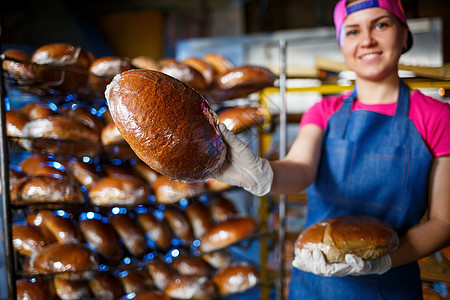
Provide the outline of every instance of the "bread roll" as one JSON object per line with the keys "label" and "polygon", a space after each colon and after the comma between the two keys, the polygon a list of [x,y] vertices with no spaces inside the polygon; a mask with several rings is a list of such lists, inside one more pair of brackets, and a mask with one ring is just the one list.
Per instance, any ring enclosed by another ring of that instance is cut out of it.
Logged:
{"label": "bread roll", "polygon": [[8,73],[14,78],[21,81],[30,82],[34,81],[34,74],[33,67],[31,63],[31,56],[28,52],[22,51],[24,50],[10,48],[3,52],[4,57],[3,62],[3,69]]}
{"label": "bread roll", "polygon": [[107,259],[113,262],[118,262],[121,258],[123,253],[122,248],[119,237],[114,229],[110,223],[103,222],[102,220],[94,218],[92,219],[85,218],[79,220],[80,229],[86,241],[101,255]]}
{"label": "bread roll", "polygon": [[36,227],[21,223],[15,223],[12,227],[12,242],[14,249],[18,252],[23,255],[30,256],[34,253],[39,251],[46,245],[46,241],[44,236],[38,227]]}
{"label": "bread roll", "polygon": [[265,88],[263,87],[273,86],[276,79],[276,76],[268,69],[263,67],[257,66],[247,65],[233,68],[227,72],[223,73],[217,78],[216,83],[217,87],[224,90],[228,89],[232,89],[250,87]]}
{"label": "bread roll", "polygon": [[154,289],[153,281],[151,277],[146,270],[138,269],[130,269],[121,273],[120,279],[123,286],[126,294],[142,292]]}
{"label": "bread roll", "polygon": [[199,58],[194,57],[190,57],[185,59],[181,62],[195,69],[199,72],[201,73],[205,80],[207,86],[211,85],[214,79],[215,73],[215,71],[213,67],[208,63],[206,61]]}
{"label": "bread roll", "polygon": [[156,180],[151,183],[151,186],[154,192],[156,197],[156,201],[161,204],[170,204],[175,203],[184,198],[190,198],[199,195],[204,191],[202,182],[186,183],[178,181],[172,180],[165,176],[158,176]]}
{"label": "bread roll", "polygon": [[187,206],[185,210],[186,215],[192,227],[195,239],[200,239],[207,230],[212,226],[214,221],[211,216],[207,207],[201,202],[197,201],[192,205]]}
{"label": "bread roll", "polygon": [[223,55],[216,53],[210,53],[203,56],[202,59],[206,62],[212,66],[217,74],[225,73],[234,68],[234,64]]}
{"label": "bread roll", "polygon": [[260,109],[253,107],[231,107],[225,109],[218,113],[218,117],[220,122],[225,124],[228,129],[235,133],[238,133],[242,131],[258,125],[262,124],[264,120],[263,111]]}
{"label": "bread roll", "polygon": [[217,117],[206,101],[189,86],[175,79],[160,72],[145,70],[131,70],[116,76],[105,92],[111,114],[119,130],[140,159],[146,163],[154,170],[172,179],[188,182],[198,181],[206,178],[220,168],[225,159],[226,149],[218,129]]}
{"label": "bread roll", "polygon": [[137,56],[131,60],[131,64],[136,67],[142,69],[153,70],[157,71],[159,70],[159,66],[157,62],[153,59],[147,56]]}
{"label": "bread roll", "polygon": [[109,122],[103,129],[101,133],[101,141],[103,145],[120,144],[126,144],[126,142],[124,138],[117,128],[116,124],[113,122]]}
{"label": "bread roll", "polygon": [[134,294],[132,298],[129,298],[131,297],[127,295],[120,298],[120,300],[127,300],[131,299],[136,300],[169,300],[171,299],[162,293],[163,292],[157,291],[145,291],[143,292],[139,292]]}
{"label": "bread roll", "polygon": [[103,165],[103,169],[107,175],[108,176],[112,177],[117,176],[131,176],[135,177],[136,173],[135,175],[134,169],[130,166],[122,164],[117,164],[107,163]]}
{"label": "bread roll", "polygon": [[32,102],[20,108],[20,111],[26,115],[30,120],[35,120],[48,117],[57,114],[57,112],[52,109],[48,103],[36,102]]}
{"label": "bread roll", "polygon": [[202,259],[208,263],[211,266],[216,269],[222,269],[226,268],[232,264],[233,260],[233,256],[226,250],[219,250],[214,252],[206,253],[202,253],[201,255]]}
{"label": "bread roll", "polygon": [[194,89],[199,91],[204,89],[207,87],[207,83],[205,79],[201,73],[197,70],[189,65],[185,64],[174,59],[164,59],[160,61],[160,67],[159,71],[185,83]]}
{"label": "bread roll", "polygon": [[53,234],[45,225],[45,224],[44,220],[53,214],[53,211],[49,210],[39,210],[39,211],[31,213],[27,216],[25,221],[29,225],[34,226],[39,228],[45,239],[47,245],[56,242],[56,238]]}
{"label": "bread roll", "polygon": [[95,183],[100,179],[101,173],[97,171],[93,165],[84,162],[80,160],[72,159],[69,163],[69,171],[76,179],[76,180],[88,190],[90,190]]}
{"label": "bread roll", "polygon": [[242,240],[250,237],[258,231],[258,225],[252,217],[247,216],[245,217],[238,217],[231,219],[229,219],[212,227],[204,234],[200,240],[201,244],[200,248],[202,252],[209,252],[217,250],[222,249],[233,244]]}
{"label": "bread roll", "polygon": [[[10,191],[17,191],[18,187],[18,185],[26,175],[26,173],[21,170],[21,168],[14,165],[10,165],[9,168],[9,177]],[[1,189],[0,187],[0,191],[1,193]]]}
{"label": "bread roll", "polygon": [[55,276],[53,280],[54,288],[55,286],[56,293],[60,299],[65,299],[69,300],[89,298],[91,296],[88,283],[85,281],[81,281],[69,280],[60,276]]}
{"label": "bread roll", "polygon": [[169,225],[165,219],[159,220],[150,212],[143,213],[137,214],[137,220],[139,224],[147,234],[151,240],[152,240],[161,248],[165,248],[170,247],[173,236],[172,232]]}
{"label": "bread roll", "polygon": [[147,268],[150,275],[151,276],[156,287],[161,290],[165,290],[166,287],[172,279],[175,274],[175,270],[160,257],[156,257],[147,263]]}
{"label": "bread roll", "polygon": [[37,166],[42,162],[51,161],[51,160],[48,156],[41,154],[36,153],[32,153],[27,157],[20,162],[19,166],[22,170],[24,172],[28,174],[32,174],[32,173]]}
{"label": "bread roll", "polygon": [[215,222],[223,222],[237,215],[238,211],[235,205],[232,201],[221,195],[218,195],[215,199],[210,202],[209,207],[209,208],[211,215]]}
{"label": "bread roll", "polygon": [[151,185],[159,176],[159,174],[144,163],[142,161],[138,160],[137,162],[132,165],[137,174],[138,174],[146,181]]}
{"label": "bread roll", "polygon": [[146,184],[138,178],[133,176],[107,176],[95,182],[89,191],[90,202],[95,205],[113,206],[117,205],[122,206],[124,205],[129,206],[136,206],[148,203],[149,194],[149,190]]}
{"label": "bread roll", "polygon": [[6,118],[6,131],[8,136],[13,137],[22,137],[23,135],[23,129],[26,123],[28,123],[30,120],[26,114],[20,111],[14,110],[13,110],[5,112]]}
{"label": "bread roll", "polygon": [[365,259],[373,259],[387,254],[397,248],[399,243],[399,239],[397,234],[390,225],[378,219],[368,216],[355,216],[347,215],[328,219],[310,226],[303,231],[299,236],[295,245],[295,253],[304,248],[311,249],[320,249],[324,254],[329,263],[345,262],[345,254],[353,254]]}
{"label": "bread roll", "polygon": [[206,276],[210,276],[212,272],[212,268],[201,258],[193,255],[184,251],[180,251],[178,256],[172,258],[171,266],[176,270],[178,274],[185,275]]}
{"label": "bread roll", "polygon": [[52,300],[57,299],[55,290],[52,281],[44,279],[37,279],[35,278],[31,279],[26,279],[24,278],[16,280],[17,300]]}
{"label": "bread roll", "polygon": [[100,95],[103,95],[106,87],[111,81],[114,76],[125,71],[132,69],[132,66],[129,60],[130,59],[113,56],[107,56],[98,58],[90,65],[89,70],[90,74],[88,82],[90,87],[96,92]]}
{"label": "bread roll", "polygon": [[218,181],[217,179],[210,177],[205,180],[206,187],[208,192],[213,193],[221,192],[222,191],[232,188],[232,185]]}
{"label": "bread roll", "polygon": [[140,228],[136,221],[126,214],[114,214],[109,217],[110,221],[115,230],[118,234],[130,254],[136,257],[140,257],[144,254],[147,249],[147,242],[144,231]]}
{"label": "bread roll", "polygon": [[55,176],[53,175],[62,176],[68,176],[65,172],[64,167],[56,162],[48,161],[40,163],[32,172],[31,175],[46,175]]}
{"label": "bread roll", "polygon": [[189,244],[193,242],[194,238],[192,228],[184,212],[176,207],[172,206],[170,207],[166,207],[164,214],[165,218],[168,222],[175,236]]}
{"label": "bread roll", "polygon": [[92,129],[96,134],[100,136],[100,134],[104,126],[103,121],[98,117],[92,113],[89,108],[84,106],[78,105],[71,105],[69,106],[64,106],[59,108],[59,111],[64,115],[75,120]]}
{"label": "bread roll", "polygon": [[183,275],[175,275],[167,286],[165,292],[167,296],[177,299],[212,299],[216,297],[216,292],[214,284],[212,280],[206,277],[193,276]]}
{"label": "bread roll", "polygon": [[94,295],[96,299],[109,300],[114,300],[125,294],[124,290],[120,281],[120,280],[108,272],[98,272],[89,282],[89,286],[91,291]]}
{"label": "bread roll", "polygon": [[257,268],[251,265],[245,264],[238,264],[218,271],[213,277],[213,280],[218,288],[221,296],[224,296],[245,291],[254,287],[259,283],[259,272]]}
{"label": "bread roll", "polygon": [[93,271],[97,269],[99,265],[98,256],[84,244],[78,243],[56,243],[47,246],[42,249],[42,251],[36,253],[36,255],[32,257],[30,262],[31,268],[35,270],[40,274],[46,274],[68,272],[67,274],[64,274],[63,278],[72,279],[76,280],[77,279],[85,278],[91,274],[84,271]]}
{"label": "bread roll", "polygon": [[43,219],[40,227],[45,226],[48,230],[55,238],[59,243],[68,242],[82,242],[82,238],[78,228],[75,225],[71,219],[63,217],[54,213],[46,215]]}

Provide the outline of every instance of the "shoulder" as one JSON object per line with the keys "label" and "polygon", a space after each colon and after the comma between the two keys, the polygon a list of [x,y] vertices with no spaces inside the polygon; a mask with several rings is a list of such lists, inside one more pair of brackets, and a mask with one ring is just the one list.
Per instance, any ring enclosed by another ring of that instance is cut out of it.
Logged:
{"label": "shoulder", "polygon": [[348,97],[351,92],[347,92],[342,94],[324,97],[320,101],[316,103],[306,111],[302,118],[301,126],[312,123],[317,125],[324,130],[327,124],[330,117],[337,111],[338,111],[342,104],[344,98]]}

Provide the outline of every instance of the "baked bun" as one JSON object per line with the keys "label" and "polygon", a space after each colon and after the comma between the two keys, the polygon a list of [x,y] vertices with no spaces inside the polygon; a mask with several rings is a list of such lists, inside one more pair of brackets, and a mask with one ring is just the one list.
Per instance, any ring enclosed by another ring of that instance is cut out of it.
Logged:
{"label": "baked bun", "polygon": [[20,111],[14,110],[13,110],[5,112],[6,118],[6,131],[8,136],[13,137],[22,137],[23,135],[23,129],[26,123],[28,123],[30,120],[26,114]]}
{"label": "baked bun", "polygon": [[27,279],[23,278],[25,279],[20,279],[16,280],[17,300],[50,300],[57,299],[53,284],[53,282],[49,280],[32,278],[34,279]]}
{"label": "baked bun", "polygon": [[29,53],[19,49],[11,49],[4,50],[3,55],[4,55],[3,64],[3,69],[8,73],[14,78],[21,81],[32,81],[34,78],[34,74],[33,67],[31,63],[31,56]]}
{"label": "baked bun", "polygon": [[124,290],[120,281],[120,280],[108,272],[98,272],[89,282],[89,286],[91,291],[94,295],[96,299],[110,300],[114,300],[125,294]]}
{"label": "baked bun", "polygon": [[34,253],[39,251],[46,245],[46,241],[44,236],[38,227],[36,227],[21,223],[16,223],[12,225],[12,243],[15,250],[21,254],[26,256],[30,256]]}
{"label": "baked bun", "polygon": [[215,73],[215,72],[214,68],[210,64],[203,60],[199,58],[194,57],[190,57],[185,59],[181,62],[195,69],[199,72],[201,73],[205,80],[207,86],[211,85],[214,79]]}
{"label": "baked bun", "polygon": [[41,163],[35,168],[31,174],[32,175],[46,175],[55,176],[53,175],[61,176],[65,176],[67,175],[63,166],[56,162],[51,161],[47,161]]}
{"label": "baked bun", "polygon": [[32,257],[30,263],[32,269],[37,271],[40,274],[47,274],[69,272],[62,277],[69,279],[80,279],[90,275],[90,273],[98,268],[99,264],[98,258],[96,254],[84,244],[78,243],[57,243],[46,246],[41,251],[36,253],[36,255]]}
{"label": "baked bun", "polygon": [[210,276],[212,272],[212,268],[201,258],[193,255],[184,251],[180,251],[178,256],[172,258],[171,266],[176,270],[178,274],[185,275],[208,276]]}
{"label": "baked bun", "polygon": [[147,165],[138,159],[133,165],[132,165],[137,174],[138,174],[146,181],[151,185],[159,176],[159,174]]}
{"label": "baked bun", "polygon": [[69,106],[64,106],[59,108],[59,110],[62,114],[75,120],[92,129],[99,136],[104,126],[103,121],[98,117],[92,113],[89,108],[83,106],[77,105],[71,105]]}
{"label": "baked bun", "polygon": [[245,264],[238,264],[218,271],[213,277],[213,280],[218,288],[220,295],[224,296],[245,291],[254,287],[259,283],[259,272],[257,268],[251,265]]}
{"label": "baked bun", "polygon": [[154,70],[157,71],[159,70],[159,66],[157,62],[153,59],[147,56],[137,56],[131,60],[131,64],[136,67],[140,69]]}
{"label": "baked bun", "polygon": [[247,216],[245,217],[239,217],[233,218],[218,224],[212,227],[204,234],[200,240],[201,244],[200,248],[202,252],[209,252],[217,250],[222,249],[233,244],[242,240],[250,237],[258,231],[258,225],[252,217]]}
{"label": "baked bun", "polygon": [[56,238],[53,234],[45,225],[45,219],[52,215],[54,211],[48,210],[39,210],[39,211],[31,213],[27,216],[25,220],[27,224],[31,226],[38,227],[45,238],[46,244],[50,244],[56,242]]}
{"label": "baked bun", "polygon": [[216,53],[210,53],[203,56],[202,59],[206,62],[212,66],[217,74],[225,73],[234,68],[234,64],[224,56],[220,54]]}
{"label": "baked bun", "polygon": [[172,298],[179,299],[213,299],[217,296],[215,287],[213,281],[207,277],[192,276],[186,275],[175,275],[170,282],[166,287],[165,292],[166,295]]}
{"label": "baked bun", "polygon": [[145,269],[129,269],[119,275],[122,284],[124,288],[126,294],[133,293],[142,292],[154,289],[153,281],[151,277]]}
{"label": "baked bun", "polygon": [[210,202],[209,207],[209,208],[211,215],[215,222],[223,222],[237,215],[238,211],[235,205],[232,201],[221,195],[218,195],[215,199]]}
{"label": "baked bun", "polygon": [[48,117],[57,114],[57,112],[52,109],[48,103],[36,102],[31,102],[24,106],[20,109],[21,112],[27,115],[27,117],[31,120],[35,120]]}
{"label": "baked bun", "polygon": [[276,76],[268,69],[263,67],[257,66],[247,65],[233,68],[227,72],[223,73],[217,78],[216,82],[216,86],[221,89],[225,90],[230,89],[253,87],[260,89],[265,88],[263,87],[273,86],[276,79]]}
{"label": "baked bun", "polygon": [[193,233],[192,228],[184,212],[180,209],[174,206],[166,207],[164,212],[164,216],[176,237],[183,240],[190,245],[194,241],[194,237]]}
{"label": "baked bun", "polygon": [[202,253],[201,255],[202,259],[208,263],[209,265],[218,270],[226,268],[230,266],[233,261],[233,257],[230,252],[224,249],[225,250],[220,250],[208,253]]}
{"label": "baked bun", "polygon": [[43,162],[51,161],[51,160],[48,156],[41,154],[36,153],[32,153],[27,157],[22,160],[19,164],[19,166],[23,172],[28,173],[26,174],[31,174],[38,165]]}
{"label": "baked bun", "polygon": [[156,180],[151,183],[152,190],[153,190],[156,197],[156,201],[161,204],[170,204],[175,203],[184,198],[189,198],[194,197],[201,194],[205,190],[202,187],[202,182],[186,183],[178,181],[172,180],[165,176],[158,176]]}
{"label": "baked bun", "polygon": [[120,237],[126,248],[130,254],[136,257],[140,257],[144,254],[147,249],[147,240],[144,231],[139,227],[138,223],[127,214],[114,214],[109,217],[110,222]]}
{"label": "baked bun", "polygon": [[92,75],[89,76],[89,85],[93,90],[101,95],[103,95],[106,85],[110,83],[114,76],[125,71],[132,69],[132,66],[129,59],[113,56],[106,56],[95,59],[89,67],[89,71]]}
{"label": "baked bun", "polygon": [[[87,75],[89,67],[91,63],[91,59],[88,53],[79,47],[66,43],[53,43],[44,45],[36,50],[32,56],[31,61],[36,64],[36,81],[46,84],[65,90],[73,91],[81,88],[85,88],[87,83]],[[67,70],[62,70],[50,66],[63,67],[67,67]]]}
{"label": "baked bun", "polygon": [[89,243],[91,247],[95,249],[100,255],[109,260],[115,262],[119,261],[121,258],[123,253],[122,248],[119,237],[114,229],[111,224],[100,219],[94,218],[91,219],[87,218],[80,218],[79,223],[80,229],[83,235],[85,240]]}
{"label": "baked bun", "polygon": [[151,276],[156,287],[161,290],[165,290],[166,287],[170,282],[175,274],[175,270],[161,258],[158,256],[147,262],[147,268],[150,275]]}
{"label": "baked bun", "polygon": [[73,222],[71,219],[61,216],[55,213],[45,214],[43,215],[46,216],[42,219],[42,223],[38,226],[41,228],[44,226],[55,238],[57,242],[63,243],[64,242],[82,242],[82,238],[77,226]]}
{"label": "baked bun", "polygon": [[149,238],[155,242],[160,248],[165,248],[170,247],[173,235],[169,225],[165,219],[158,220],[151,212],[146,212],[137,214],[137,220],[142,229],[145,231]]}
{"label": "baked bun", "polygon": [[[9,177],[10,191],[15,190],[17,190],[17,186],[21,181],[27,174],[26,173],[22,171],[20,167],[14,165],[10,165],[9,168]],[[0,188],[0,194],[1,192],[1,186]]]}
{"label": "baked bun", "polygon": [[122,206],[124,205],[129,206],[136,206],[145,204],[148,202],[149,194],[149,190],[146,184],[139,178],[132,176],[120,176],[112,176],[104,177],[94,183],[89,192],[90,202],[95,205],[104,206],[113,206],[117,205]]}
{"label": "baked bun", "polygon": [[185,83],[194,89],[199,91],[204,89],[207,87],[207,83],[205,79],[201,73],[197,70],[189,65],[175,60],[176,59],[164,59],[160,61],[160,67],[159,71],[176,79]]}
{"label": "baked bun", "polygon": [[208,192],[213,193],[221,192],[222,191],[232,188],[232,185],[225,183],[222,182],[214,178],[210,177],[205,180],[205,184]]}
{"label": "baked bun", "polygon": [[197,201],[194,204],[186,206],[185,213],[192,227],[195,239],[200,239],[207,230],[212,226],[214,221],[211,216],[207,207],[201,202]]}
{"label": "baked bun", "polygon": [[84,162],[80,160],[72,159],[69,163],[69,170],[73,177],[82,185],[89,191],[93,185],[100,179],[101,173],[97,171],[93,165]]}
{"label": "baked bun", "polygon": [[117,128],[116,124],[114,122],[110,122],[102,129],[101,136],[101,141],[103,145],[120,144],[126,144],[126,142],[124,138]]}
{"label": "baked bun", "polygon": [[116,76],[105,92],[111,114],[119,130],[140,159],[146,163],[154,170],[172,179],[188,182],[198,181],[206,178],[220,168],[225,159],[226,149],[218,129],[217,117],[204,98],[186,84],[160,72],[145,70],[131,70]]}
{"label": "baked bun", "polygon": [[76,299],[83,299],[91,297],[89,286],[86,281],[70,280],[60,276],[54,276],[53,282],[56,293],[60,299],[65,299],[69,300]]}
{"label": "baked bun", "polygon": [[351,254],[356,255],[363,259],[373,259],[387,254],[397,248],[399,243],[399,239],[397,234],[390,225],[376,218],[368,216],[354,216],[348,215],[329,219],[312,225],[305,229],[299,236],[295,245],[295,253],[304,248],[309,249],[321,249],[329,263],[345,262],[345,254]]}
{"label": "baked bun", "polygon": [[136,300],[169,300],[171,299],[162,293],[163,292],[157,291],[143,291],[145,292],[140,292],[136,293],[135,292],[133,296],[127,295],[126,295],[120,298],[119,300],[127,300],[131,299]]}
{"label": "baked bun", "polygon": [[218,113],[218,116],[220,123],[224,123],[229,130],[235,133],[238,133],[250,128],[253,126],[259,125],[263,123],[264,119],[263,110],[253,107],[231,107],[225,109]]}

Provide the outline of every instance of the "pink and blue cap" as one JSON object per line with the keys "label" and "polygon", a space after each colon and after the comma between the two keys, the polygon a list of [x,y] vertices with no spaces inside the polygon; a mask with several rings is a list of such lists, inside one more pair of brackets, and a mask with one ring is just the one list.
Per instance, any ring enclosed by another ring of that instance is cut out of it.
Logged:
{"label": "pink and blue cap", "polygon": [[406,17],[400,0],[368,0],[348,5],[350,6],[346,6],[347,0],[341,0],[335,5],[334,16],[334,24],[335,22],[337,41],[339,42],[343,23],[347,16],[355,12],[366,9],[371,8],[379,7],[384,9],[390,12],[398,18],[403,24],[407,26],[408,30],[408,39],[407,46],[404,52],[408,51],[411,47],[413,42],[411,33],[408,27]]}

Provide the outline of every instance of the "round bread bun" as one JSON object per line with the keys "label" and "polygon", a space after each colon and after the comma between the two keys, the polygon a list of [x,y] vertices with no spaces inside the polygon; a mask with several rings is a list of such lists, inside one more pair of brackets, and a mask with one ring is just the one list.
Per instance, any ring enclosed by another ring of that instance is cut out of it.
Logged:
{"label": "round bread bun", "polygon": [[198,91],[205,89],[207,87],[207,83],[205,79],[201,73],[197,70],[189,65],[178,61],[174,59],[164,59],[160,61],[160,67],[159,71],[176,79],[185,83],[194,89]]}
{"label": "round bread bun", "polygon": [[133,219],[127,214],[114,214],[109,217],[110,222],[119,236],[130,254],[136,257],[140,257],[144,254],[147,249],[147,240],[144,232],[137,222]]}
{"label": "round bread bun", "polygon": [[48,103],[36,102],[32,102],[20,108],[20,111],[26,115],[30,120],[35,120],[48,117],[57,114],[57,112],[52,109]]}
{"label": "round bread bun", "polygon": [[152,190],[153,190],[156,197],[156,201],[161,204],[171,204],[175,203],[184,198],[190,198],[199,195],[204,191],[202,182],[186,183],[178,181],[172,180],[165,176],[158,176],[156,180],[151,183]]}
{"label": "round bread bun", "polygon": [[16,223],[12,225],[12,239],[13,248],[18,252],[23,255],[27,256],[31,256],[35,252],[39,251],[46,245],[46,241],[44,236],[38,227],[31,226],[27,224],[21,223]]}
{"label": "round bread bun", "polygon": [[54,286],[56,293],[60,299],[66,300],[79,299],[83,299],[88,298],[91,296],[88,282],[84,281],[73,280],[69,280],[63,277],[59,276],[54,276],[53,281]]}
{"label": "round bread bun", "polygon": [[48,156],[41,154],[36,153],[32,153],[27,157],[22,160],[19,164],[19,166],[23,172],[28,173],[26,174],[31,174],[38,165],[43,162],[51,161],[51,160]]}
{"label": "round bread bun", "polygon": [[131,60],[131,64],[136,67],[140,69],[144,69],[157,71],[159,70],[159,66],[157,62],[153,59],[147,56],[137,56]]}
{"label": "round bread bun", "polygon": [[34,78],[34,74],[33,67],[31,63],[31,54],[23,50],[10,48],[4,51],[3,54],[5,58],[3,60],[3,68],[6,72],[10,74],[16,79],[23,81],[32,81]]}
{"label": "round bread bun", "polygon": [[113,300],[117,299],[125,294],[124,290],[120,281],[120,280],[108,272],[98,272],[89,282],[89,286],[91,291],[94,295],[96,299]]}
{"label": "round bread bun", "polygon": [[[20,167],[14,165],[10,165],[9,168],[9,177],[10,191],[14,190],[17,191],[17,186],[27,174],[25,172],[24,173]],[[1,192],[1,186],[0,188],[0,194]]]}
{"label": "round bread bun", "polygon": [[127,165],[119,164],[105,163],[107,164],[103,165],[103,169],[107,175],[108,176],[112,177],[117,176],[132,176],[136,177],[136,175],[133,168],[132,167]]}
{"label": "round bread bun", "polygon": [[120,132],[139,158],[159,173],[172,179],[188,182],[198,181],[208,177],[222,166],[226,155],[226,148],[218,128],[217,117],[204,98],[186,84],[160,72],[145,70],[130,70],[116,76],[105,92],[111,114]]}
{"label": "round bread bun", "polygon": [[149,273],[152,278],[155,285],[158,289],[164,291],[166,287],[169,283],[175,274],[175,270],[161,258],[157,256],[147,263],[147,268]]}
{"label": "round bread bun", "polygon": [[199,72],[201,73],[205,80],[207,86],[211,85],[214,79],[215,73],[215,71],[213,67],[208,63],[206,61],[199,58],[194,57],[190,57],[185,59],[181,62],[195,69]]}
{"label": "round bread bun", "polygon": [[64,278],[71,279],[80,279],[90,275],[90,273],[98,268],[99,264],[98,258],[96,254],[84,244],[80,243],[55,243],[45,247],[35,255],[31,257],[30,262],[31,268],[41,274],[47,274],[58,273],[69,272],[62,277]]}
{"label": "round bread bun", "polygon": [[236,216],[238,212],[237,208],[233,202],[222,195],[218,195],[215,199],[210,202],[209,207],[209,208],[211,215],[215,222],[223,222],[227,220]]}
{"label": "round bread bun", "polygon": [[153,290],[154,288],[153,281],[151,277],[145,269],[129,269],[119,275],[122,284],[124,288],[126,294],[139,292],[143,292],[149,290]]}
{"label": "round bread bun", "polygon": [[158,220],[151,212],[146,212],[137,214],[137,220],[142,229],[146,232],[150,239],[154,241],[160,248],[165,248],[170,247],[173,235],[169,225],[165,219]]}
{"label": "round bread bun", "polygon": [[30,120],[26,114],[20,111],[16,110],[12,110],[5,113],[6,117],[6,131],[8,136],[13,137],[22,137],[23,135],[23,129],[26,123],[28,123]]}
{"label": "round bread bun", "polygon": [[103,145],[122,144],[126,144],[126,142],[124,138],[117,128],[116,124],[113,122],[109,122],[103,129],[101,133],[101,141]]}
{"label": "round bread bun", "polygon": [[151,185],[159,176],[159,174],[147,165],[138,159],[133,165],[132,165],[137,174],[138,174]]}
{"label": "round bread bun", "polygon": [[93,90],[101,95],[104,93],[106,86],[110,83],[114,76],[125,71],[132,69],[132,66],[129,59],[120,57],[112,56],[107,56],[98,58],[90,65],[89,70],[91,74],[88,81],[89,85]]}
{"label": "round bread bun", "polygon": [[207,230],[212,226],[214,222],[211,216],[207,207],[201,202],[198,201],[193,204],[186,207],[185,213],[192,227],[195,239],[200,239]]}
{"label": "round bread bun", "polygon": [[131,299],[136,300],[170,300],[170,298],[165,295],[160,291],[143,291],[145,292],[140,292],[134,293],[134,295],[133,296],[127,295],[124,296],[119,299],[120,300],[127,300]]}
{"label": "round bread bun", "polygon": [[228,129],[235,133],[238,133],[250,128],[253,126],[261,125],[264,121],[264,115],[262,110],[254,107],[231,107],[225,109],[218,113],[218,117],[220,122],[225,124]]}
{"label": "round bread bun", "polygon": [[35,278],[29,279],[24,278],[16,280],[17,300],[52,300],[57,299],[55,290],[52,281],[44,279],[37,279]]}
{"label": "round bread bun", "polygon": [[46,175],[55,176],[53,175],[62,176],[67,176],[63,166],[60,164],[56,162],[50,161],[40,163],[32,172],[31,175]]}
{"label": "round bread bun", "polygon": [[45,225],[45,224],[44,220],[53,214],[53,211],[49,210],[39,210],[39,211],[31,213],[27,216],[25,220],[28,225],[38,227],[43,235],[45,239],[47,245],[51,244],[56,242],[56,238],[53,234]]}
{"label": "round bread bun", "polygon": [[38,226],[40,227],[45,226],[48,231],[54,236],[57,241],[61,243],[66,242],[82,242],[81,234],[77,226],[73,222],[70,218],[66,218],[54,213],[48,214],[48,213],[41,216],[46,216],[42,219],[42,223]]}
{"label": "round bread bun", "polygon": [[[32,56],[31,61],[40,66],[36,66],[36,81],[42,83],[51,85],[55,88],[59,88],[64,90],[75,91],[80,88],[85,88],[87,83],[88,76],[87,76],[89,67],[91,63],[91,58],[87,51],[85,51],[79,47],[66,43],[50,43],[42,46],[35,51]],[[50,66],[67,67],[68,69],[63,71]]]}
{"label": "round bread bun", "polygon": [[216,53],[210,53],[203,56],[202,59],[206,62],[212,66],[217,74],[225,73],[234,68],[234,64],[224,56],[220,54]]}
{"label": "round bread bun", "polygon": [[172,298],[179,299],[213,299],[217,296],[215,286],[212,280],[207,277],[192,276],[186,275],[175,275],[170,282],[166,287],[165,292],[166,295]]}
{"label": "round bread bun", "polygon": [[304,248],[309,249],[321,249],[329,263],[345,262],[345,254],[351,254],[356,255],[363,259],[373,259],[387,254],[397,248],[399,243],[399,239],[397,234],[390,225],[376,218],[368,216],[357,216],[347,215],[325,220],[312,225],[305,229],[299,236],[295,245],[295,253]]}
{"label": "round bread bun", "polygon": [[121,176],[117,175],[113,176],[104,177],[94,183],[89,192],[90,202],[95,205],[102,206],[113,206],[117,205],[122,206],[124,205],[129,206],[136,206],[145,204],[148,202],[149,194],[149,190],[146,184],[139,178],[132,176]]}
{"label": "round bread bun", "polygon": [[213,193],[221,192],[222,191],[232,188],[232,185],[225,183],[222,182],[214,178],[210,177],[205,180],[206,187],[208,192]]}
{"label": "round bread bun", "polygon": [[91,113],[90,109],[84,106],[78,105],[72,105],[68,106],[59,107],[59,111],[64,115],[78,121],[84,125],[92,129],[100,136],[102,130],[104,126],[103,121],[98,117],[92,113]]}
{"label": "round bread bun", "polygon": [[250,87],[255,87],[262,88],[270,86],[273,86],[276,79],[276,77],[268,68],[257,66],[247,65],[233,68],[227,72],[223,73],[217,78],[216,83],[217,87],[224,90],[231,89]]}
{"label": "round bread bun", "polygon": [[242,240],[250,237],[258,231],[259,227],[255,220],[252,217],[246,216],[244,217],[236,217],[215,225],[208,230],[202,237],[200,240],[201,243],[200,248],[202,252],[209,252],[217,250],[222,249],[229,246]]}
{"label": "round bread bun", "polygon": [[218,288],[221,296],[224,296],[241,292],[245,291],[254,287],[259,283],[259,273],[258,269],[254,266],[246,264],[237,264],[224,269],[220,270],[213,276],[213,280]]}
{"label": "round bread bun", "polygon": [[176,237],[183,240],[190,245],[194,241],[194,237],[193,233],[192,228],[184,212],[180,209],[174,206],[166,207],[164,212],[164,216]]}
{"label": "round bread bun", "polygon": [[171,266],[175,269],[178,274],[185,275],[208,276],[210,276],[212,272],[212,268],[201,258],[193,255],[184,251],[180,251],[178,256],[172,258]]}
{"label": "round bread bun", "polygon": [[222,249],[224,250],[220,250],[208,253],[202,253],[201,255],[202,259],[208,263],[208,264],[214,268],[219,270],[222,269],[229,267],[233,261],[233,257],[230,252],[226,251],[228,250]]}
{"label": "round bread bun", "polygon": [[76,159],[72,159],[69,163],[69,171],[75,179],[89,191],[95,183],[100,179],[101,173],[97,171],[93,165],[84,162]]}
{"label": "round bread bun", "polygon": [[75,182],[67,177],[43,175],[36,175],[27,177],[21,179],[13,190],[11,190],[11,201],[16,204],[45,203],[65,203],[82,204],[84,201],[80,186]]}
{"label": "round bread bun", "polygon": [[80,219],[79,222],[80,229],[83,235],[85,240],[101,255],[107,259],[111,261],[116,262],[120,260],[123,253],[122,248],[119,237],[114,229],[111,224],[95,218],[91,219],[85,218],[87,219]]}

